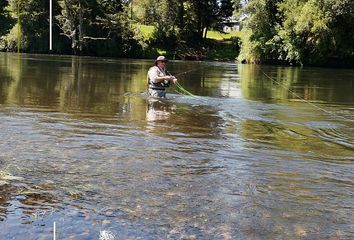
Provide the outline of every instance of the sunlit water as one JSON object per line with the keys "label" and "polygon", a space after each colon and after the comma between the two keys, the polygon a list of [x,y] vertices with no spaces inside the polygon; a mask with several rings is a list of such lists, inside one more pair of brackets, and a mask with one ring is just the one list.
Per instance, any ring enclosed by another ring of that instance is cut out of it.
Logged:
{"label": "sunlit water", "polygon": [[55,225],[56,239],[350,239],[354,237],[354,86],[354,70],[237,65],[232,63],[215,63],[171,61],[167,66],[179,79],[180,84],[196,96],[177,95],[171,87],[168,99],[158,100],[147,99],[143,93],[146,86],[146,72],[153,61],[141,60],[124,60],[31,55],[0,54],[0,239],[52,239]]}

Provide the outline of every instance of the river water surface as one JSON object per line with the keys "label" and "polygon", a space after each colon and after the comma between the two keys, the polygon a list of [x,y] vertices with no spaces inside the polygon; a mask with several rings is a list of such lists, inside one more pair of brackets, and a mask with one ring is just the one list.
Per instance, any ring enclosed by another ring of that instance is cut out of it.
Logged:
{"label": "river water surface", "polygon": [[146,86],[146,73],[153,60],[125,60],[63,56],[21,55],[2,53],[0,60],[0,239],[53,239],[54,234],[59,239],[353,239],[354,232],[354,70],[243,65],[223,63],[172,61],[168,63],[169,70],[177,76],[181,85],[196,96],[179,95],[171,89],[166,100],[147,99],[143,92]]}

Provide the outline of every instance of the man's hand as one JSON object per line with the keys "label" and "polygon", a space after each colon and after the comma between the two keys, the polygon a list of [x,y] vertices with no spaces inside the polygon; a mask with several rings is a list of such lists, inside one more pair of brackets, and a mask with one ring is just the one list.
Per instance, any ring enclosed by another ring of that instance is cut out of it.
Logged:
{"label": "man's hand", "polygon": [[170,81],[174,82],[173,83],[174,85],[177,81],[177,78],[173,76],[171,76]]}

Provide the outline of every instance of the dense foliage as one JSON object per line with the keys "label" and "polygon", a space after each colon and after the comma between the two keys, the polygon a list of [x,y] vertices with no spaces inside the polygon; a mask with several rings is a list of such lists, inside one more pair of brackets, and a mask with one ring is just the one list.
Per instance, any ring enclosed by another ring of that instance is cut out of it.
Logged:
{"label": "dense foliage", "polygon": [[[53,0],[53,16],[54,20],[53,31],[53,53],[61,53],[84,54],[103,56],[114,56],[143,57],[152,46],[161,46],[168,49],[176,49],[182,42],[200,44],[203,40],[208,29],[217,27],[223,18],[231,16],[232,11],[222,11],[226,6],[233,10],[231,0],[205,0],[201,1],[191,0],[176,0],[172,1],[166,0],[139,0]],[[9,0],[0,2],[0,49],[14,52],[19,45],[24,52],[48,52],[49,44],[49,0]],[[137,23],[154,25],[156,30],[153,39],[147,42],[140,37],[135,26]],[[18,20],[21,25],[15,24]],[[20,38],[21,43],[17,43]]]}
{"label": "dense foliage", "polygon": [[[206,40],[207,33],[211,30],[221,30],[223,22],[233,15],[245,19],[241,22],[243,27],[242,33],[241,49],[238,59],[243,62],[264,62],[294,64],[310,64],[315,65],[336,63],[345,64],[354,64],[354,0],[157,0],[53,0],[53,53],[83,54],[88,55],[126,57],[144,57],[156,55],[159,48],[174,54],[185,51],[192,52],[201,56],[210,49],[214,51],[221,48],[212,46],[221,42]],[[49,0],[3,0],[0,4],[0,50],[7,51],[15,51],[19,45],[22,52],[48,52],[49,30]],[[143,25],[151,25],[155,30],[151,38],[147,39],[143,38],[137,27]],[[219,46],[235,47],[235,52],[238,53],[239,41],[235,38],[232,44]],[[19,28],[17,21],[21,23]]]}
{"label": "dense foliage", "polygon": [[354,0],[249,0],[246,4],[242,4],[238,1],[237,9],[239,14],[247,16],[246,25],[243,37],[241,52],[238,58],[242,61],[251,62],[272,62],[276,61],[286,63],[307,64],[320,65],[337,63],[342,60],[342,64],[352,65],[354,57]]}
{"label": "dense foliage", "polygon": [[5,1],[0,1],[0,36],[8,32],[11,27],[12,23],[13,25],[13,20],[11,19],[9,11],[4,7],[7,7],[7,2]]}

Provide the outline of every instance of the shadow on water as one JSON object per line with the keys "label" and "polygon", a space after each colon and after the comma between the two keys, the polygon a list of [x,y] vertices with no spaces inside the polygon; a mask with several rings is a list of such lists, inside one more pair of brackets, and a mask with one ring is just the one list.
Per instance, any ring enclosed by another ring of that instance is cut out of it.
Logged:
{"label": "shadow on water", "polygon": [[[196,68],[188,74],[179,74],[179,83],[198,97],[184,96],[172,93],[173,89],[169,90],[168,99],[147,99],[144,95],[146,72],[153,61],[25,55],[19,60],[13,54],[0,54],[0,126],[1,130],[0,159],[0,239],[49,238],[53,235],[53,221],[56,223],[59,238],[99,239],[103,232],[118,239],[281,239],[320,238],[349,239],[353,234],[353,145],[353,71],[306,68],[262,67],[234,64],[169,61],[170,71],[177,74]],[[318,109],[297,97],[315,104]],[[272,79],[267,78],[262,72],[266,72]]]}

